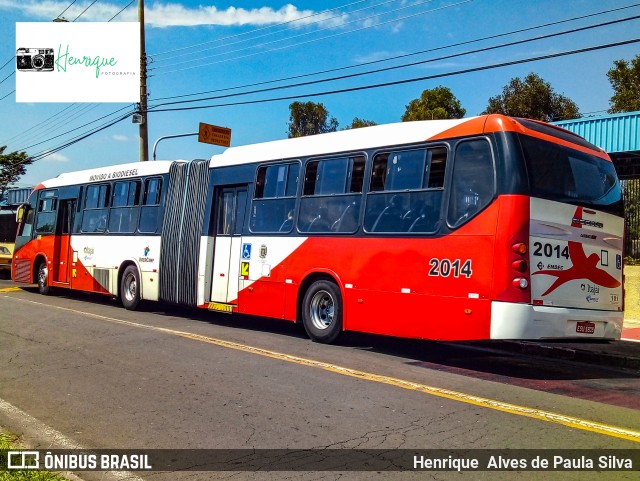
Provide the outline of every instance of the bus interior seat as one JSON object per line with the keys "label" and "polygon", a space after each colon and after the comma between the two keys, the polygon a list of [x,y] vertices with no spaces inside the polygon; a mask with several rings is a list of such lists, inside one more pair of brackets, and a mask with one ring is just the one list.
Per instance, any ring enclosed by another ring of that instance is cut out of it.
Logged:
{"label": "bus interior seat", "polygon": [[356,202],[354,201],[349,204],[345,208],[340,216],[331,226],[331,230],[335,232],[352,232],[356,230],[357,224],[356,211]]}

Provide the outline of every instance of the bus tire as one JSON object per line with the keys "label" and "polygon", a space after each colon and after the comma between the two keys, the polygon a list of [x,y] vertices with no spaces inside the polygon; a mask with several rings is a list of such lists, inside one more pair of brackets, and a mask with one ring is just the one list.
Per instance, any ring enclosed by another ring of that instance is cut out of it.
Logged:
{"label": "bus tire", "polygon": [[128,265],[125,269],[120,282],[120,299],[124,308],[128,310],[136,310],[140,302],[140,277],[137,268],[132,265]]}
{"label": "bus tire", "polygon": [[342,301],[340,291],[337,285],[333,282],[325,280],[318,280],[311,285],[306,292],[303,300],[302,309],[302,317],[303,325],[307,334],[314,342],[327,343],[332,343],[342,331]]}
{"label": "bus tire", "polygon": [[48,281],[48,270],[47,266],[46,261],[42,261],[38,267],[37,274],[37,278],[38,292],[43,295],[47,295],[51,293],[51,288]]}

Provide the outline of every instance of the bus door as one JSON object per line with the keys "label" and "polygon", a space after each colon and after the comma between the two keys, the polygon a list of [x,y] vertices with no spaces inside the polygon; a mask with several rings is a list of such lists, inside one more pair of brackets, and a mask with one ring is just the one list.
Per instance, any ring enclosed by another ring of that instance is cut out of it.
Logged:
{"label": "bus door", "polygon": [[58,215],[54,239],[54,244],[52,264],[53,271],[52,278],[53,282],[68,283],[70,249],[71,251],[70,240],[76,203],[75,199],[70,200],[61,200],[58,211]]}
{"label": "bus door", "polygon": [[[242,254],[242,232],[244,224],[247,199],[247,185],[219,188],[216,193],[215,222],[215,238],[213,262],[211,299],[212,303],[237,304],[240,274],[240,265]],[[225,306],[212,305],[214,310],[225,310]]]}

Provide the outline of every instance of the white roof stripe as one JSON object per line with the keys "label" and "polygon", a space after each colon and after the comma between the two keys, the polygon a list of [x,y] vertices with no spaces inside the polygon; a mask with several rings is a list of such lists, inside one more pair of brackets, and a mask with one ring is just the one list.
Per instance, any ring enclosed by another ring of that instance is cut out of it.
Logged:
{"label": "white roof stripe", "polygon": [[148,161],[114,165],[105,167],[65,173],[60,174],[58,177],[41,182],[46,188],[80,184],[125,178],[130,178],[167,173],[171,165],[175,161]]}
{"label": "white roof stripe", "polygon": [[464,118],[464,119],[421,121],[388,124],[316,135],[229,148],[224,153],[212,156],[210,163],[210,167],[238,165],[250,162],[259,162],[271,160],[299,158],[308,156],[360,150],[391,145],[412,143],[424,141],[474,118]]}

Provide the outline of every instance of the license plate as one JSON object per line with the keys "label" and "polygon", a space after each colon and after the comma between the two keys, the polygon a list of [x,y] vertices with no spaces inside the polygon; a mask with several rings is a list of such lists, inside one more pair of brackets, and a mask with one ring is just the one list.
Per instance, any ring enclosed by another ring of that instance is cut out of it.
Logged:
{"label": "license plate", "polygon": [[580,321],[582,322],[577,322],[576,327],[576,333],[587,334],[594,334],[595,332],[596,324],[592,322],[584,321]]}

